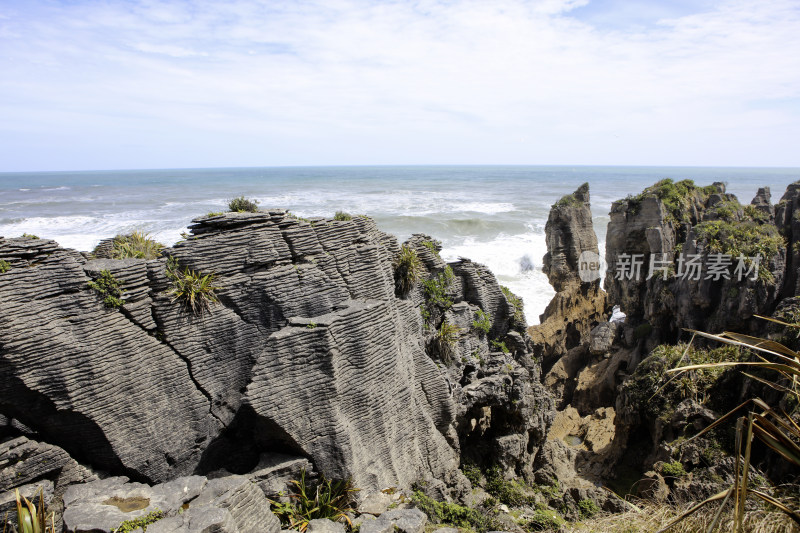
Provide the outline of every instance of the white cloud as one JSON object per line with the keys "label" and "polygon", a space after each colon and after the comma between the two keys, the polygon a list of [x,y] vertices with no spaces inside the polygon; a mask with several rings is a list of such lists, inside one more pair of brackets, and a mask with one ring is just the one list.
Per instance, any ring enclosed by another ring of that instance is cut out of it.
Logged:
{"label": "white cloud", "polygon": [[728,1],[697,12],[684,11],[646,26],[605,25],[577,15],[593,6],[590,2],[563,0],[521,1],[398,1],[314,0],[303,2],[86,2],[67,6],[33,1],[0,10],[0,102],[0,160],[5,169],[376,163],[486,163],[800,165],[800,157],[789,141],[800,137],[800,12],[795,2]]}

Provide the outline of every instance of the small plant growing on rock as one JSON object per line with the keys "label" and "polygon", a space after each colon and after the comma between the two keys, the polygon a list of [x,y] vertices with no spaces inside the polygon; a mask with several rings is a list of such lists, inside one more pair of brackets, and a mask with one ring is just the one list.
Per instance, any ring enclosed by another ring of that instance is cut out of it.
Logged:
{"label": "small plant growing on rock", "polygon": [[668,463],[663,463],[661,466],[661,474],[666,477],[670,477],[679,478],[685,476],[687,473],[683,466],[681,462],[677,461],[673,461]]}
{"label": "small plant growing on rock", "polygon": [[[50,513],[51,524],[48,528],[44,507],[43,488],[39,489],[39,507],[37,508],[33,503],[23,496],[21,496],[18,489],[15,489],[17,520],[16,529],[17,533],[55,533],[54,513]],[[3,530],[5,531],[8,524],[7,520]]]}
{"label": "small plant growing on rock", "polygon": [[497,350],[501,351],[505,354],[509,354],[510,352],[509,348],[506,345],[504,341],[500,341],[496,339],[495,340],[491,340],[490,343],[491,347]]}
{"label": "small plant growing on rock", "polygon": [[148,526],[164,518],[165,514],[161,511],[157,509],[144,516],[122,522],[117,528],[112,531],[112,533],[131,533],[141,528],[142,532],[146,532]]}
{"label": "small plant growing on rock", "polygon": [[117,309],[125,303],[122,297],[121,283],[107,270],[102,270],[99,277],[96,280],[88,282],[88,286],[92,289],[96,291],[106,307]]}
{"label": "small plant growing on rock", "polygon": [[575,194],[569,194],[560,198],[552,207],[556,208],[567,207],[579,207],[584,204],[573,195]]}
{"label": "small plant growing on rock", "polygon": [[219,216],[225,214],[222,212],[210,212],[205,216],[210,217],[214,217]]}
{"label": "small plant growing on rock", "polygon": [[4,273],[10,270],[12,268],[11,267],[10,263],[4,260],[0,260],[0,273]]}
{"label": "small plant growing on rock", "polygon": [[408,246],[403,245],[398,255],[393,262],[395,282],[395,291],[397,295],[402,297],[408,294],[411,289],[419,280],[422,274],[423,269],[423,265],[416,252]]}
{"label": "small plant growing on rock", "polygon": [[448,264],[442,272],[430,279],[425,281],[423,285],[427,303],[445,310],[450,308],[453,304],[447,292],[455,278],[454,272]]}
{"label": "small plant growing on rock", "polygon": [[488,531],[494,531],[503,530],[504,526],[497,519],[490,515],[482,513],[478,510],[453,503],[439,502],[429,497],[416,486],[413,492],[412,501],[416,507],[426,514],[433,523],[447,524],[467,530],[472,530],[478,533],[484,533]]}
{"label": "small plant growing on rock", "polygon": [[486,471],[486,479],[485,490],[500,501],[508,505],[513,506],[532,505],[534,502],[534,495],[529,493],[525,484],[517,479],[512,480],[508,480],[504,478],[500,467],[495,465]]}
{"label": "small plant growing on rock", "polygon": [[439,250],[441,247],[441,242],[437,240],[425,240],[420,243],[431,251],[434,255],[439,256]]}
{"label": "small plant growing on rock", "polygon": [[524,327],[525,325],[524,306],[521,298],[516,295],[506,286],[501,286],[501,289],[508,302],[512,307],[512,318],[517,325]]}
{"label": "small plant growing on rock", "polygon": [[150,238],[149,234],[137,232],[134,232],[128,235],[118,235],[114,238],[111,253],[112,258],[117,259],[133,258],[154,259],[160,257],[164,245]]}
{"label": "small plant growing on rock", "polygon": [[434,341],[435,341],[436,350],[443,362],[448,363],[452,361],[460,330],[455,324],[449,324],[444,320],[437,331]]}
{"label": "small plant growing on rock", "polygon": [[166,292],[171,296],[173,302],[180,302],[186,310],[190,311],[195,315],[203,315],[205,311],[209,311],[212,304],[218,302],[215,292],[221,288],[214,285],[216,275],[212,273],[204,275],[187,267],[181,271],[177,262],[174,258],[169,258],[165,275],[172,281],[172,288]]}
{"label": "small plant growing on rock", "polygon": [[473,463],[468,462],[463,464],[461,468],[462,472],[465,476],[471,483],[474,486],[478,486],[482,477],[482,473],[480,467]]}
{"label": "small plant growing on rock", "polygon": [[526,523],[525,528],[530,531],[558,531],[566,522],[557,512],[549,509],[537,509]]}
{"label": "small plant growing on rock", "polygon": [[339,221],[347,221],[352,220],[352,215],[346,212],[342,211],[337,211],[334,216],[334,220]]}
{"label": "small plant growing on rock", "polygon": [[587,498],[588,499],[583,499],[578,502],[579,513],[582,518],[587,519],[592,517],[600,511],[600,509],[596,502],[592,500]]}
{"label": "small plant growing on rock", "polygon": [[305,532],[311,520],[323,518],[346,523],[352,527],[351,519],[347,516],[354,512],[353,493],[359,490],[353,487],[351,480],[330,480],[321,475],[318,483],[311,483],[308,479],[304,468],[300,473],[300,479],[290,481],[295,486],[293,493],[289,495],[291,501],[287,503],[282,503],[270,500],[273,512],[287,529],[295,529]]}
{"label": "small plant growing on rock", "polygon": [[[784,513],[796,523],[800,523],[800,514],[797,510],[795,498],[782,498],[780,494],[771,494],[754,485],[751,475],[751,453],[754,441],[759,441],[771,452],[781,457],[796,467],[800,467],[800,429],[795,420],[796,413],[787,414],[783,409],[775,407],[757,397],[752,397],[683,442],[685,444],[710,432],[725,422],[736,418],[735,439],[735,461],[734,482],[730,487],[696,504],[659,531],[664,532],[708,504],[721,501],[719,508],[707,530],[712,532],[719,524],[728,500],[733,503],[733,531],[737,533],[745,531],[745,518],[748,498],[756,498]],[[800,398],[800,353],[775,341],[729,332],[716,335],[690,330],[693,334],[692,339],[699,336],[741,348],[748,348],[757,354],[758,360],[732,360],[685,365],[666,371],[678,375],[703,369],[722,369],[733,366],[745,367],[749,370],[744,375],[781,393],[796,406]],[[750,374],[754,370],[774,372],[775,379]],[[799,324],[791,324],[772,318],[765,319],[790,328],[800,328]],[[669,467],[675,473],[680,473],[676,465]]]}
{"label": "small plant growing on rock", "polygon": [[41,238],[36,235],[27,233],[23,233],[21,237],[24,238],[36,240],[38,240]]}
{"label": "small plant growing on rock", "polygon": [[489,314],[478,308],[475,313],[475,319],[472,323],[473,328],[484,335],[488,334],[491,328],[491,318]]}
{"label": "small plant growing on rock", "polygon": [[256,200],[250,200],[244,196],[240,196],[229,201],[228,207],[230,211],[242,213],[247,212],[257,212],[259,202]]}

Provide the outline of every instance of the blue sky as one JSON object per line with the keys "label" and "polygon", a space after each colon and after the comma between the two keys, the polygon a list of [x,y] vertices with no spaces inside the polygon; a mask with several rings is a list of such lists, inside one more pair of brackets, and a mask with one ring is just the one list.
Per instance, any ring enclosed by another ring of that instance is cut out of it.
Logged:
{"label": "blue sky", "polygon": [[0,171],[235,166],[387,164],[567,164],[800,166],[800,2],[794,1],[497,0],[325,1],[84,1],[0,0]]}

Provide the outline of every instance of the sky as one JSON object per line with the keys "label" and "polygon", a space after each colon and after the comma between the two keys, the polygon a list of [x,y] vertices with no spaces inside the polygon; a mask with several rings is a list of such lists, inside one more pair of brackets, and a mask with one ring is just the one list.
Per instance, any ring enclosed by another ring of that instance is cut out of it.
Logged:
{"label": "sky", "polygon": [[800,0],[655,1],[651,0],[302,0],[298,1],[0,0],[0,172],[20,171],[309,165],[510,164],[732,166],[800,167]]}

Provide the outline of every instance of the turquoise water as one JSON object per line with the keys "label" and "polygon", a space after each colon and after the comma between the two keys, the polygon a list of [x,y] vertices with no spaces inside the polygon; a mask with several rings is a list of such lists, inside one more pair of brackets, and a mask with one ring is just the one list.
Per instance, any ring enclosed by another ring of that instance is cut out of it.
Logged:
{"label": "turquoise water", "polygon": [[444,242],[444,258],[468,257],[488,265],[502,282],[525,299],[527,320],[534,324],[554,293],[540,269],[545,249],[544,228],[551,204],[586,181],[590,184],[594,221],[602,251],[609,208],[614,200],[634,194],[662,178],[691,179],[702,185],[724,180],[742,202],[749,202],[759,186],[770,186],[776,203],[789,183],[800,179],[800,169],[756,168],[473,166],[428,166],[424,167],[307,167],[14,173],[0,173],[0,235],[13,236],[29,233],[57,240],[61,245],[88,251],[102,238],[136,230],[149,232],[166,244],[174,243],[193,218],[208,212],[225,210],[228,199],[243,195],[260,200],[262,207],[284,207],[301,216],[331,216],[338,210],[373,216],[379,227],[403,240],[413,233],[426,233]]}

